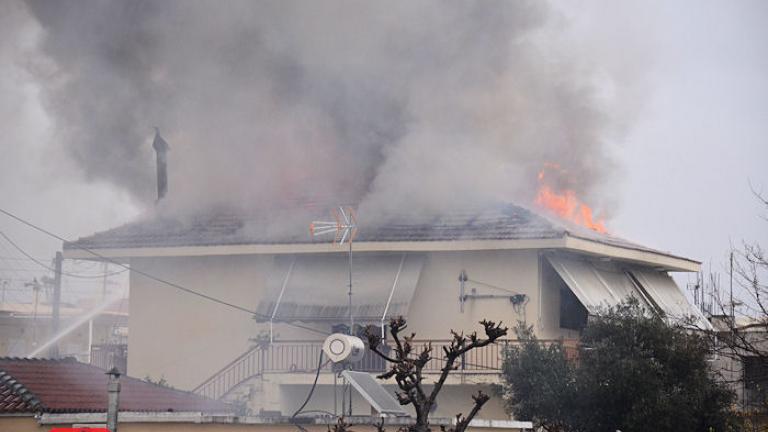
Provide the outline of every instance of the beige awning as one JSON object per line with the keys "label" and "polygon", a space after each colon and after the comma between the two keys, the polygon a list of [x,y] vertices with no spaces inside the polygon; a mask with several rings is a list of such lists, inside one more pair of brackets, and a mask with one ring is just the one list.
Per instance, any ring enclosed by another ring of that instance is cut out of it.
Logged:
{"label": "beige awning", "polygon": [[[274,321],[330,321],[345,323],[349,320],[349,262],[347,253],[333,254],[311,254],[276,257],[272,272],[268,279],[268,289],[265,298],[259,303],[257,311],[261,322],[273,317]],[[353,254],[352,277],[352,307],[355,323],[369,323],[407,314],[409,304],[416,288],[424,260],[423,254]]]}
{"label": "beige awning", "polygon": [[631,295],[647,304],[629,276],[613,262],[596,262],[569,256],[552,255],[547,257],[551,265],[580,301],[592,315],[610,307],[616,306]]}
{"label": "beige awning", "polygon": [[669,319],[680,320],[689,318],[693,318],[696,326],[702,329],[712,329],[712,326],[703,314],[687,300],[684,294],[671,277],[665,272],[661,272],[650,269],[635,268],[629,271],[636,279],[640,285],[648,294]]}
{"label": "beige awning", "polygon": [[548,255],[547,259],[555,270],[589,312],[591,314],[597,314],[617,305],[631,296],[639,300],[644,306],[661,314],[670,319],[679,320],[692,316],[699,328],[710,328],[709,323],[700,312],[689,303],[683,293],[667,273],[614,261],[589,259],[575,256],[557,255]]}

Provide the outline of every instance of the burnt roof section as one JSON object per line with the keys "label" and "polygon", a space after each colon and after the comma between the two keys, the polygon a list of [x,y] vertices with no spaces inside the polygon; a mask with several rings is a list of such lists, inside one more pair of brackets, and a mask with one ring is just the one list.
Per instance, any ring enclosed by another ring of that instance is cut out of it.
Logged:
{"label": "burnt roof section", "polygon": [[[183,218],[173,218],[158,216],[148,218],[89,236],[65,244],[64,249],[104,249],[268,244],[325,243],[332,241],[332,236],[311,239],[308,228],[310,220],[330,220],[329,210],[313,207],[299,207],[290,209],[269,210],[257,215],[226,211]],[[364,214],[358,216],[360,228],[355,242],[414,242],[469,240],[501,240],[561,238],[568,235],[626,248],[659,252],[619,238],[600,233],[562,221],[555,221],[517,205],[505,204],[487,208],[458,210],[438,216],[430,216],[415,214],[392,217],[379,221],[367,220]]]}
{"label": "burnt roof section", "polygon": [[[54,360],[43,359],[0,358],[0,414],[25,413],[34,414],[42,412],[49,413],[70,413],[107,412],[107,384],[108,378],[103,369],[69,359]],[[188,412],[229,413],[233,411],[226,404],[187,392],[164,387],[126,376],[121,376],[120,411],[147,412]]]}

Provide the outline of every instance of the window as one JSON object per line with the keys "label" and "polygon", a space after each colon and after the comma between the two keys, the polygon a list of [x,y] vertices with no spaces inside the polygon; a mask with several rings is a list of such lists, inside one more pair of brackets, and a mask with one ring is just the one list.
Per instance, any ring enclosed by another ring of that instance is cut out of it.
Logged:
{"label": "window", "polygon": [[588,314],[586,309],[570,289],[566,287],[560,289],[560,327],[563,328],[577,330],[584,328],[587,322]]}
{"label": "window", "polygon": [[743,374],[745,394],[745,403],[752,405],[763,405],[768,399],[768,359],[756,356],[751,356],[743,358]]}

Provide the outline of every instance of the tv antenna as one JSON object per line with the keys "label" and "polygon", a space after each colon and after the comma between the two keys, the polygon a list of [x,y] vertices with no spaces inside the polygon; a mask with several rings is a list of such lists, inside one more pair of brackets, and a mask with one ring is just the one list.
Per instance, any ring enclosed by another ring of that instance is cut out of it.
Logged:
{"label": "tv antenna", "polygon": [[310,234],[314,237],[329,234],[334,234],[334,243],[341,245],[348,244],[348,259],[349,263],[348,278],[349,320],[350,318],[349,334],[352,335],[354,324],[353,306],[352,297],[353,293],[352,288],[352,247],[353,241],[357,234],[358,228],[356,214],[353,208],[349,206],[340,206],[331,211],[334,221],[315,221],[310,223]]}

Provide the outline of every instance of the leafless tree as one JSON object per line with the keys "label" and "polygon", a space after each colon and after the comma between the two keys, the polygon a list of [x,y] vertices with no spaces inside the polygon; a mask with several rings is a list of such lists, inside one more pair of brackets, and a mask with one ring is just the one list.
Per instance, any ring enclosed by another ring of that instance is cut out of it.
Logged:
{"label": "leafless tree", "polygon": [[[488,320],[480,321],[484,328],[485,338],[480,338],[475,331],[467,336],[451,330],[452,340],[448,346],[443,347],[442,358],[444,362],[437,380],[429,392],[425,391],[423,369],[433,358],[432,347],[429,343],[417,353],[412,342],[416,334],[404,335],[407,326],[405,318],[399,317],[390,321],[390,331],[394,344],[392,354],[385,353],[381,348],[381,337],[369,327],[366,332],[369,349],[382,358],[389,362],[389,370],[377,377],[381,379],[389,379],[394,378],[400,390],[396,395],[401,405],[412,405],[416,413],[416,423],[402,429],[409,432],[426,432],[430,430],[428,416],[450,373],[458,368],[456,361],[469,351],[494,343],[500,338],[507,335],[507,328]],[[456,418],[456,426],[448,428],[440,427],[444,432],[464,432],[471,421],[490,398],[487,394],[479,391],[472,397],[474,404],[468,415],[458,414]],[[379,431],[383,431],[383,427],[379,424]]]}
{"label": "leafless tree", "polygon": [[[733,284],[741,294],[740,310],[750,319],[743,321],[739,320],[734,312],[734,304],[733,300],[715,299],[719,314],[716,318],[712,344],[717,354],[734,360],[741,365],[737,369],[721,371],[731,382],[751,385],[755,383],[744,383],[745,375],[742,370],[748,360],[754,365],[758,365],[757,371],[763,370],[768,374],[768,285],[765,280],[768,276],[768,259],[762,246],[758,243],[743,242],[740,246],[732,248],[732,270]],[[768,223],[768,201],[763,194],[752,189],[756,198],[764,207],[767,213],[763,217]],[[768,413],[768,399],[749,406],[753,410],[757,410],[763,413]],[[768,382],[768,376],[750,376],[751,380]]]}

